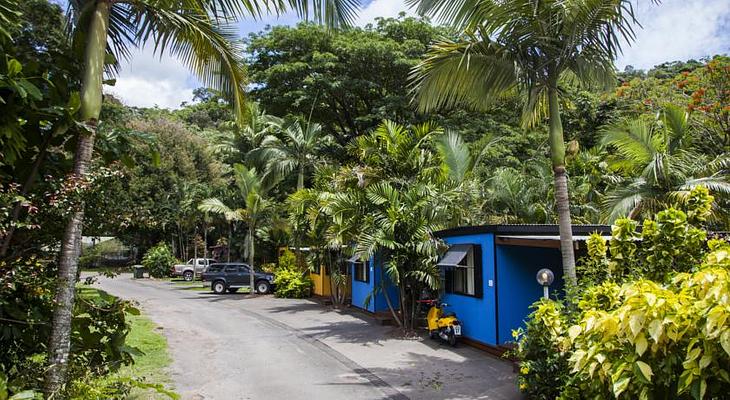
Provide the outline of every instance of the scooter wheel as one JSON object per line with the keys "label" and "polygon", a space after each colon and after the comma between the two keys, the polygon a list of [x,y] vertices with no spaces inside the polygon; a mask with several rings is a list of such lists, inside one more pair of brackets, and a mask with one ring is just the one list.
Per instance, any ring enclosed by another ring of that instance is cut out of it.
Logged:
{"label": "scooter wheel", "polygon": [[449,332],[448,337],[448,342],[452,347],[456,347],[457,343],[457,339],[456,336],[453,332]]}
{"label": "scooter wheel", "polygon": [[433,340],[434,340],[438,339],[439,335],[437,330],[430,330],[429,333],[429,338]]}

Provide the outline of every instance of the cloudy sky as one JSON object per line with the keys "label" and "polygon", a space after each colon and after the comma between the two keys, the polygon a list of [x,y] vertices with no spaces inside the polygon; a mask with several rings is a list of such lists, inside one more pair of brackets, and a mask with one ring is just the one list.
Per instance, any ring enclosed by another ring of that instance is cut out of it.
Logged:
{"label": "cloudy sky", "polygon": [[[638,0],[638,17],[644,29],[637,29],[637,41],[630,47],[624,47],[624,53],[617,61],[617,66],[622,70],[627,64],[638,68],[646,69],[664,61],[697,58],[720,53],[730,53],[730,0],[663,0],[660,6],[651,5],[649,0]],[[123,68],[115,86],[106,88],[107,92],[115,94],[129,105],[149,107],[154,106],[177,109],[182,101],[191,101],[193,89],[198,86],[196,79],[178,61],[166,57],[161,60],[148,49],[141,49]],[[395,16],[402,11],[408,11],[403,0],[371,0],[359,14],[358,25],[364,25],[378,16]],[[277,19],[273,17],[260,21],[249,21],[238,24],[241,35],[261,31],[266,25],[295,24],[297,18],[293,15],[285,15]]]}

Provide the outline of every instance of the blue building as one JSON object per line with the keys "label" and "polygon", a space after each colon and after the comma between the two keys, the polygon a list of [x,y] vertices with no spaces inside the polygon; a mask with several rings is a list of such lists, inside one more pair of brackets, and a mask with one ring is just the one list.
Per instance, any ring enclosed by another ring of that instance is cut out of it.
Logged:
{"label": "blue building", "polygon": [[[530,312],[529,306],[543,295],[543,289],[536,281],[536,272],[542,268],[550,268],[555,273],[555,280],[550,289],[552,294],[562,289],[562,266],[558,225],[486,225],[453,228],[435,233],[449,245],[447,252],[440,258],[439,265],[442,270],[443,287],[442,301],[448,304],[447,311],[453,311],[463,323],[464,336],[475,344],[494,349],[513,341],[511,331],[521,326]],[[601,225],[573,225],[573,238],[577,259],[585,249],[584,242],[592,232],[598,232],[604,235],[610,235],[610,227]]]}
{"label": "blue building", "polygon": [[[397,286],[393,285],[389,278],[382,269],[379,257],[373,256],[369,260],[363,261],[357,255],[347,260],[351,268],[352,286],[351,293],[352,305],[372,313],[390,311],[384,294],[386,290],[392,305],[396,310],[399,306],[399,298]],[[380,289],[375,291],[376,287]]]}

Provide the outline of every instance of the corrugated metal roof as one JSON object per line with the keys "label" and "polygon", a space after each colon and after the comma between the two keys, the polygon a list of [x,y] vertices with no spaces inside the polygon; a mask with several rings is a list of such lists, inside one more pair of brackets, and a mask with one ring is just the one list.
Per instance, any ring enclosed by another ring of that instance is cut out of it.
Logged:
{"label": "corrugated metal roof", "polygon": [[[497,235],[498,238],[512,239],[533,240],[552,240],[559,241],[561,236],[557,235]],[[573,235],[573,241],[586,241],[591,236],[587,235]],[[602,235],[602,238],[606,240],[610,240],[612,236],[608,235]]]}
{"label": "corrugated metal roof", "polygon": [[[502,224],[498,225],[467,226],[452,228],[435,232],[436,236],[441,237],[447,237],[486,233],[509,235],[545,235],[550,236],[559,235],[559,226],[556,224]],[[588,235],[597,232],[603,235],[610,235],[611,231],[611,227],[607,225],[572,225],[572,232],[574,236]]]}

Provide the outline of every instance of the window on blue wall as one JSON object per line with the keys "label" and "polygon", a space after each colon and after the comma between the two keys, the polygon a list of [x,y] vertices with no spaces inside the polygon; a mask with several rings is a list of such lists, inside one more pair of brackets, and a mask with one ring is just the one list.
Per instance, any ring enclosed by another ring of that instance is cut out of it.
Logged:
{"label": "window on blue wall", "polygon": [[366,263],[360,262],[355,262],[354,265],[354,280],[362,282],[369,283],[369,272]]}
{"label": "window on blue wall", "polygon": [[451,259],[453,263],[441,264],[445,268],[445,291],[449,293],[465,295],[469,296],[482,297],[482,280],[481,249],[479,245],[454,245],[451,254],[447,253],[443,259]]}

